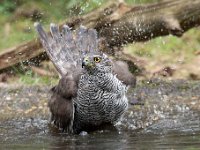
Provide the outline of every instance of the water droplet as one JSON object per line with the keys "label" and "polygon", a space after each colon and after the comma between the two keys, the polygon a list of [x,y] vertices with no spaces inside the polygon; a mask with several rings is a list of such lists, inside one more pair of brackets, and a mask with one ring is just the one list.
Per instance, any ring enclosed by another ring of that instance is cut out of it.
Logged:
{"label": "water droplet", "polygon": [[85,136],[89,134],[85,131],[83,131],[78,135]]}

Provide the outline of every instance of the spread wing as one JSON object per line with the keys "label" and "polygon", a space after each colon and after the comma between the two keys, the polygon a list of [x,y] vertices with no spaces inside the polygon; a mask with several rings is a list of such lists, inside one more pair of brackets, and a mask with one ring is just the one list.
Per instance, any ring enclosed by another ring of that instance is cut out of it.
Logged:
{"label": "spread wing", "polygon": [[97,50],[97,35],[96,30],[92,29],[87,29],[82,26],[75,32],[70,29],[67,25],[64,25],[60,31],[58,25],[52,24],[50,26],[50,35],[46,33],[42,27],[40,23],[35,23],[35,27],[39,35],[39,37],[44,48],[50,59],[54,65],[61,76],[61,78],[58,85],[52,88],[52,95],[48,103],[51,113],[51,121],[58,127],[64,129],[62,131],[73,132],[74,108],[73,101],[73,97],[76,97],[78,86],[79,79],[82,71],[81,68],[81,61],[85,54],[90,53]]}
{"label": "spread wing", "polygon": [[39,37],[43,46],[49,57],[55,66],[57,70],[60,74],[62,76],[66,75],[71,69],[77,68],[81,67],[81,61],[83,57],[85,54],[90,52],[97,51],[98,40],[97,39],[97,34],[96,30],[92,29],[86,29],[86,28],[82,26],[75,32],[72,31],[67,25],[63,25],[62,29],[60,31],[58,25],[56,25],[52,23],[50,26],[50,31],[51,35],[48,35],[44,30],[40,23],[35,23],[34,25],[39,35]]}

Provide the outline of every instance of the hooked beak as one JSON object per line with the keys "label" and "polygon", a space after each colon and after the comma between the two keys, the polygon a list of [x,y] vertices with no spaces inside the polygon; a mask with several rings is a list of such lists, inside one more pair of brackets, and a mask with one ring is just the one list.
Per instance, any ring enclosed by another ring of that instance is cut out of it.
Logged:
{"label": "hooked beak", "polygon": [[82,62],[82,68],[87,65],[85,63],[83,60]]}
{"label": "hooked beak", "polygon": [[85,57],[82,61],[82,68],[85,67],[89,69],[89,68],[93,68],[93,64],[91,62],[88,57]]}
{"label": "hooked beak", "polygon": [[86,56],[82,61],[82,68],[86,66],[88,66],[89,62],[89,60]]}

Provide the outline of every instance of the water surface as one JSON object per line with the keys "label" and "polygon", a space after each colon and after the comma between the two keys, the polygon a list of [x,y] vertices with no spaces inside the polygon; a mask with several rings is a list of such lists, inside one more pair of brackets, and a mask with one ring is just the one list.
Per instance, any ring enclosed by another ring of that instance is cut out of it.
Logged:
{"label": "water surface", "polygon": [[[108,129],[97,131],[91,133],[79,135],[69,135],[58,132],[48,124],[49,113],[47,107],[48,93],[49,87],[39,86],[32,86],[28,87],[22,86],[1,86],[0,91],[0,121],[0,149],[35,149],[48,149],[52,150],[77,149],[97,149],[101,150],[112,149],[118,150],[129,149],[199,149],[200,147],[200,96],[200,82],[176,81],[171,81],[169,82],[157,80],[151,81],[141,81],[134,90],[130,90],[129,94],[130,106],[121,123],[116,126],[117,129]],[[138,102],[142,105],[132,105],[130,105]]]}

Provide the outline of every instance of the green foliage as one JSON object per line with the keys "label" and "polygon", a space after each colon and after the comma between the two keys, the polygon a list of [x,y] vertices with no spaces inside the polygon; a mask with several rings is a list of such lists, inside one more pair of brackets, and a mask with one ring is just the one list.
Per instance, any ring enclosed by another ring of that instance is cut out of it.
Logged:
{"label": "green foliage", "polygon": [[0,13],[3,14],[10,13],[12,12],[16,9],[16,5],[17,6],[15,1],[8,0],[4,0],[0,2]]}
{"label": "green foliage", "polygon": [[144,43],[135,43],[127,46],[129,53],[133,53],[135,55],[142,57],[146,57],[153,58],[158,57],[165,55],[180,55],[178,54],[183,53],[187,54],[187,59],[192,59],[195,55],[195,51],[199,50],[200,48],[200,31],[197,29],[191,29],[191,30],[184,34],[182,38],[177,37],[173,36],[160,37],[156,38]]}
{"label": "green foliage", "polygon": [[33,26],[34,22],[33,23],[32,18],[25,18],[20,16],[22,11],[24,13],[29,13],[31,9],[35,9],[40,11],[42,15],[42,16],[38,21],[43,22],[41,23],[45,26],[49,26],[49,22],[54,22],[58,23],[63,21],[70,16],[79,15],[86,13],[104,4],[106,0],[85,0],[81,1],[73,0],[64,0],[60,1],[52,0],[32,0],[28,1],[22,0],[5,0],[1,2],[0,9],[1,14],[0,17],[0,21],[2,28],[0,28],[0,36],[4,38],[0,38],[0,51],[4,49],[8,48],[23,42],[28,41],[36,37],[35,31]]}

